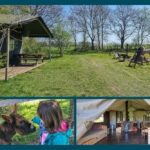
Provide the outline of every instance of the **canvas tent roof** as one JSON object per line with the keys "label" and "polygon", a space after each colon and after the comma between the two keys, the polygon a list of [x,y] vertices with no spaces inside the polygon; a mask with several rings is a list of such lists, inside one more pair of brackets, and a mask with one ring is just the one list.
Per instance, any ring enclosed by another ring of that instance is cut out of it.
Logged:
{"label": "canvas tent roof", "polygon": [[26,16],[20,15],[14,15],[0,14],[0,24],[1,28],[3,26],[10,26],[11,24],[11,28],[21,28],[22,30],[22,36],[25,37],[53,37],[52,33],[51,32],[47,26],[42,18],[43,17],[38,16],[24,15]]}
{"label": "canvas tent roof", "polygon": [[[90,122],[93,122],[99,117],[107,110],[120,110],[122,105],[124,105],[125,100],[116,100],[114,99],[110,100],[100,99],[85,99],[87,100],[81,99],[83,100],[77,100],[77,140],[78,140],[88,131]],[[133,105],[136,109],[140,109],[143,108],[145,110],[150,110],[149,104],[150,106],[150,100],[146,100],[146,99],[144,100],[136,100],[131,102],[133,103],[129,105]],[[131,103],[130,100],[129,102]]]}

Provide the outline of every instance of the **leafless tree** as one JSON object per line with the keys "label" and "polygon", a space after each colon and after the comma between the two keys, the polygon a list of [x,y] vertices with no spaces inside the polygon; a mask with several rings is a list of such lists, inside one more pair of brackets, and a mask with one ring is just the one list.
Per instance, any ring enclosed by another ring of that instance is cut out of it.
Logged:
{"label": "leafless tree", "polygon": [[85,10],[84,6],[74,6],[73,8],[72,6],[71,12],[71,16],[72,14],[73,18],[77,25],[78,31],[80,33],[83,35],[83,46],[85,49],[86,41],[86,35],[87,37],[86,28],[86,21],[85,14]]}
{"label": "leafless tree", "polygon": [[94,43],[96,35],[96,24],[95,24],[97,13],[95,7],[96,6],[86,6],[85,9],[85,13],[86,23],[87,21],[85,28],[87,32],[89,39],[90,37],[91,43],[91,49],[94,50],[95,48]]}
{"label": "leafless tree", "polygon": [[71,11],[69,17],[68,18],[70,25],[69,23],[70,27],[70,30],[72,34],[73,37],[75,50],[77,49],[77,34],[79,33],[78,26],[75,15],[74,15],[73,11]]}
{"label": "leafless tree", "polygon": [[95,6],[85,5],[83,6],[74,6],[74,15],[76,16],[76,20],[78,24],[78,26],[80,31],[83,32],[83,38],[85,43],[86,36],[88,36],[88,37],[91,41],[91,49],[94,50],[95,48],[94,44],[96,35],[96,28],[95,24],[96,16],[96,11]]}
{"label": "leafless tree", "polygon": [[104,44],[104,40],[106,36],[109,32],[108,33],[109,27],[108,28],[109,24],[109,8],[107,6],[99,5],[94,7],[97,7],[95,8],[96,10],[97,15],[96,16],[96,23],[95,21],[96,25],[97,38],[98,42],[98,49],[102,49],[101,48],[103,49]]}
{"label": "leafless tree", "polygon": [[135,29],[133,24],[133,20],[136,14],[135,15],[135,10],[132,6],[126,5],[120,5],[122,6],[117,6],[115,10],[112,10],[111,17],[110,16],[111,25],[111,29],[115,35],[119,38],[121,45],[121,49],[125,48],[124,47],[124,44],[127,39],[135,32]]}
{"label": "leafless tree", "polygon": [[136,28],[136,32],[135,37],[134,39],[136,43],[138,46],[143,45],[144,40],[147,38],[150,32],[150,10],[147,8],[145,7],[141,9],[137,9],[136,11],[137,13],[135,14],[137,14],[134,19],[135,26]]}
{"label": "leafless tree", "polygon": [[63,21],[63,7],[58,5],[33,5],[31,6],[30,7],[30,11],[31,15],[37,15],[42,16],[46,23],[47,23],[48,27],[53,28],[58,24],[56,23]]}

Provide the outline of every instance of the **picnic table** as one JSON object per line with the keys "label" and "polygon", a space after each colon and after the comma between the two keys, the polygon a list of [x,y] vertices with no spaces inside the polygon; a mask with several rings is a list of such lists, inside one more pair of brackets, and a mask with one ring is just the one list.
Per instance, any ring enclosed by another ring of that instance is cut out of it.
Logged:
{"label": "picnic table", "polygon": [[31,63],[29,62],[33,61],[37,64],[39,62],[43,63],[44,60],[43,55],[39,54],[17,54],[13,55],[12,63],[16,65],[20,65],[23,61],[25,64]]}
{"label": "picnic table", "polygon": [[124,62],[125,60],[130,58],[130,56],[125,53],[115,52],[114,54],[114,58],[120,60],[118,61]]}

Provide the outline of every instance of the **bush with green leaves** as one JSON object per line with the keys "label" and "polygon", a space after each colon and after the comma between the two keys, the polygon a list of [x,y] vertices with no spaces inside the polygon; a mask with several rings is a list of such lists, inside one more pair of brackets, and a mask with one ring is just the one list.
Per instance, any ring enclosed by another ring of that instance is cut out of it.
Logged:
{"label": "bush with green leaves", "polygon": [[6,54],[0,54],[0,68],[1,68],[5,67],[6,63]]}
{"label": "bush with green leaves", "polygon": [[54,41],[55,45],[58,49],[61,57],[62,56],[64,55],[64,48],[68,48],[68,47],[70,44],[71,34],[65,30],[65,28],[63,24],[59,24],[55,27],[54,32]]}

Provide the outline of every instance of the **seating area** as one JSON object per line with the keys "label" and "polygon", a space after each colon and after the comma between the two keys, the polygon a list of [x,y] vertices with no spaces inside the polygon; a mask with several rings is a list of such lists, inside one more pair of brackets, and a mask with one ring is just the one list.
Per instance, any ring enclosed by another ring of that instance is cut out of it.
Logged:
{"label": "seating area", "polygon": [[120,62],[125,62],[125,60],[128,60],[129,62],[128,66],[130,67],[134,67],[135,69],[136,64],[138,64],[143,65],[144,63],[148,64],[150,61],[150,59],[148,55],[150,55],[150,50],[144,50],[140,53],[136,52],[132,57],[125,53],[117,52],[115,52],[113,58],[118,60]]}
{"label": "seating area", "polygon": [[39,54],[15,54],[17,55],[13,55],[12,59],[10,61],[11,66],[12,65],[16,65],[17,66],[23,64],[24,64],[26,65],[31,63],[34,64],[32,63],[36,64],[40,63],[38,62],[43,63],[44,60],[43,55]]}
{"label": "seating area", "polygon": [[133,132],[131,131],[136,131],[139,130],[137,129],[142,130],[146,128],[150,127],[150,121],[144,121],[140,122],[134,121],[129,121],[131,122],[127,122],[117,123],[116,129],[117,128],[121,127],[122,129],[122,131]]}
{"label": "seating area", "polygon": [[113,58],[119,60],[117,61],[124,62],[127,58],[127,60],[131,58],[132,57],[124,53],[116,52],[115,51],[114,56]]}
{"label": "seating area", "polygon": [[97,143],[98,142],[105,141],[105,137],[106,139],[110,136],[113,136],[114,134],[120,136],[124,135],[122,134],[128,134],[126,133],[133,135],[131,134],[135,134],[135,138],[137,133],[139,139],[140,136],[144,136],[146,138],[148,135],[148,129],[150,126],[150,121],[146,121],[140,122],[135,121],[125,122],[125,121],[116,124],[116,128],[110,129],[112,128],[107,128],[107,126],[102,123],[94,123],[89,127],[90,129],[84,135],[78,142],[78,144],[85,145],[92,145]]}

